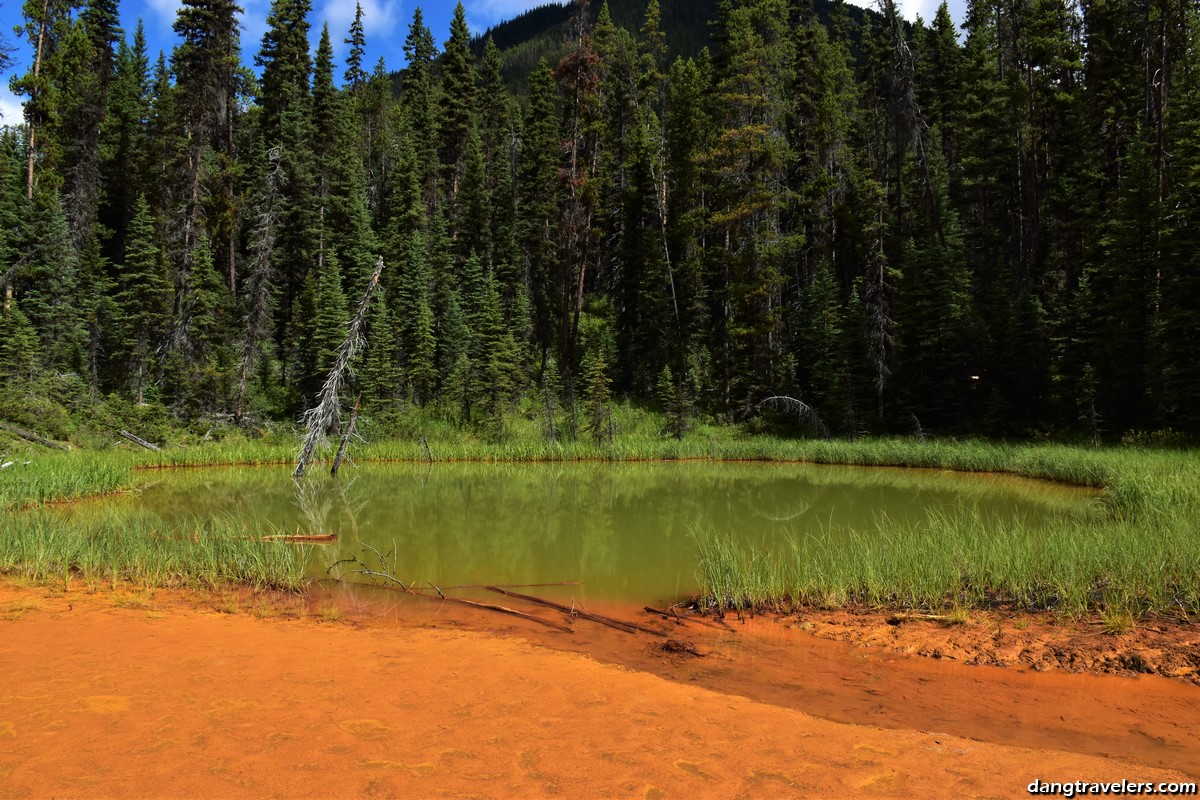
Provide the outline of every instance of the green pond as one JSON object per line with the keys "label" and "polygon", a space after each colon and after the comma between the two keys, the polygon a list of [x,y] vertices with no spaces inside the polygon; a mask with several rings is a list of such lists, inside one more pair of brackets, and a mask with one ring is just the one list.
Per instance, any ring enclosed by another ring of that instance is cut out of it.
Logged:
{"label": "green pond", "polygon": [[733,531],[746,546],[768,550],[816,536],[836,543],[847,531],[876,532],[893,523],[919,522],[931,515],[1002,521],[1016,517],[1033,530],[1059,516],[1095,513],[1098,501],[1092,492],[1010,477],[929,471],[756,463],[669,462],[653,463],[482,464],[367,464],[346,470],[338,480],[318,473],[300,482],[292,481],[288,468],[203,468],[143,473],[143,491],[91,507],[109,513],[138,515],[174,528],[215,516],[234,516],[252,533],[337,534],[337,543],[312,547],[312,574],[323,576],[332,561],[357,557],[373,568],[379,566],[376,550],[398,578],[440,585],[578,583],[571,594],[592,601],[658,602],[679,599],[695,588],[698,554],[694,531]]}

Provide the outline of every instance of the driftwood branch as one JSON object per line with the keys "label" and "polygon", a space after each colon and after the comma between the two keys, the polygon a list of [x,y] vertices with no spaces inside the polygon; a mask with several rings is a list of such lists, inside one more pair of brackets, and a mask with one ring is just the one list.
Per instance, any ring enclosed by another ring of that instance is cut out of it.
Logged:
{"label": "driftwood branch", "polygon": [[496,586],[486,586],[487,590],[558,610],[572,616],[576,616],[630,633],[645,633],[666,638],[667,634],[660,631],[642,627],[636,624],[593,613],[580,609],[567,606],[556,602],[533,596],[510,591]]}
{"label": "driftwood branch", "polygon": [[119,431],[119,435],[133,443],[154,452],[160,452],[161,448],[125,430]]}
{"label": "driftwood branch", "polygon": [[23,439],[40,444],[48,448],[63,451],[67,451],[69,448],[33,433],[4,423],[0,423],[0,428],[6,430]]}
{"label": "driftwood branch", "polygon": [[310,543],[333,542],[338,538],[336,534],[272,534],[259,537],[261,541],[291,543]]}
{"label": "driftwood branch", "polygon": [[477,602],[460,598],[441,596],[441,600],[483,610],[487,610],[512,616],[539,624],[567,633],[575,633],[571,628],[537,616],[503,606]]}
{"label": "driftwood branch", "polygon": [[[332,574],[334,568],[340,564],[357,564],[361,568],[339,572],[339,576],[349,574],[359,574],[375,579],[379,579],[396,586],[384,586],[376,588],[391,589],[425,599],[451,603],[481,610],[489,611],[515,617],[532,622],[566,633],[575,633],[572,629],[564,625],[528,613],[502,606],[474,601],[445,595],[436,585],[429,583],[437,593],[436,597],[405,583],[387,571],[368,568],[357,556],[337,561],[327,569],[327,574]],[[386,564],[386,557],[382,556],[378,550],[364,543],[382,564]]]}

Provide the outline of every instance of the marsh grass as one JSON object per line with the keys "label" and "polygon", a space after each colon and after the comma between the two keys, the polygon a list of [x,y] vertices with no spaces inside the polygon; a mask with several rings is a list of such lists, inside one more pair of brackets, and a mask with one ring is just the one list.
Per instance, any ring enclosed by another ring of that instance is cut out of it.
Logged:
{"label": "marsh grass", "polygon": [[128,583],[142,587],[180,587],[215,588],[234,583],[258,589],[299,590],[305,584],[306,548],[261,541],[258,537],[248,536],[239,522],[225,518],[198,521],[182,529],[168,530],[150,521],[131,516],[113,514],[97,518],[67,519],[38,511],[6,516],[0,543],[0,573],[43,583],[69,584],[76,579],[91,587]]}
{"label": "marsh grass", "polygon": [[[961,472],[998,472],[1104,490],[1092,514],[1061,516],[1034,528],[1018,517],[985,519],[969,513],[934,514],[917,524],[880,519],[868,530],[834,531],[751,545],[719,530],[692,531],[699,557],[698,582],[705,599],[722,608],[784,608],[797,604],[837,606],[852,602],[884,607],[963,610],[1001,606],[1138,617],[1148,612],[1200,614],[1200,455],[1187,450],[1128,447],[1089,448],[1052,444],[882,438],[856,441],[783,439],[746,433],[739,428],[699,425],[680,441],[662,436],[662,419],[648,412],[619,405],[613,414],[618,436],[611,442],[547,440],[539,420],[511,417],[500,434],[472,432],[429,412],[413,412],[399,438],[386,438],[364,420],[363,435],[380,440],[352,448],[354,460],[525,462],[600,460],[622,461],[700,459],[923,468]],[[302,585],[307,554],[300,548],[256,541],[231,519],[197,520],[186,531],[161,531],[139,519],[52,519],[35,509],[41,504],[122,490],[153,480],[144,470],[165,467],[291,464],[299,438],[278,432],[261,440],[232,435],[219,442],[169,447],[157,453],[119,449],[61,454],[32,451],[0,475],[0,572],[46,581],[131,581],[149,586],[230,582],[291,589]]]}
{"label": "marsh grass", "polygon": [[1191,518],[1158,511],[1143,516],[1106,513],[1050,519],[1033,528],[1019,518],[985,518],[976,513],[931,513],[921,522],[878,521],[873,531],[839,530],[791,541],[768,554],[746,546],[727,533],[705,529],[694,534],[699,553],[698,581],[704,601],[720,609],[783,608],[798,606],[838,607],[853,603],[872,607],[949,611],[1005,607],[1023,610],[1054,610],[1078,617],[1097,610],[1107,618],[1136,618],[1151,612],[1191,615],[1200,612],[1200,551]]}

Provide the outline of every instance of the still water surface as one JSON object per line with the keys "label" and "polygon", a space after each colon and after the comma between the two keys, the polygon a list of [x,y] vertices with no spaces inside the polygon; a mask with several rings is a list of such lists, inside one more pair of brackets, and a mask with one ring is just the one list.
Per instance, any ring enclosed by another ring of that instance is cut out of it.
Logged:
{"label": "still water surface", "polygon": [[234,515],[252,532],[338,534],[337,544],[314,548],[314,575],[336,559],[357,556],[377,566],[367,544],[389,558],[388,566],[402,579],[446,586],[488,583],[521,584],[580,581],[575,595],[592,600],[651,602],[679,599],[695,588],[697,553],[693,530],[733,531],[748,546],[769,550],[787,546],[788,539],[878,530],[881,522],[918,522],[933,513],[1003,520],[1019,517],[1035,528],[1056,516],[1095,513],[1095,493],[1011,477],[928,471],[756,463],[668,462],[654,463],[480,464],[367,464],[345,472],[337,481],[318,473],[296,484],[286,468],[210,468],[145,473],[144,492],[112,501],[122,512],[156,518],[173,527],[217,515]]}

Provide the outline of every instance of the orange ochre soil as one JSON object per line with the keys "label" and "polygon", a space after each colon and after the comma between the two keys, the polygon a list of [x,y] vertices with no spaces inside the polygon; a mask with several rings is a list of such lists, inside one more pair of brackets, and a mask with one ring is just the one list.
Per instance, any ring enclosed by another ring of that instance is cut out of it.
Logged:
{"label": "orange ochre soil", "polygon": [[[700,657],[664,654],[656,642],[603,628],[580,646],[596,648],[596,657],[541,640],[554,636],[521,622],[463,624],[443,615],[415,625],[363,624],[331,606],[235,594],[197,602],[195,595],[161,590],[151,593],[51,589],[0,583],[0,798],[136,797],[496,797],[500,798],[1023,797],[1030,781],[1189,781],[1199,772],[1200,688],[1181,680],[1028,673],[904,656],[865,658],[850,645],[807,637],[806,660],[791,662],[798,645],[767,636],[733,645],[699,635]],[[1064,745],[1029,747],[996,742],[1037,725],[1037,713],[1073,728],[1030,740]],[[874,718],[850,696],[874,675],[864,697],[893,694],[893,708],[875,725],[830,720]],[[971,733],[977,717],[989,720],[979,739],[911,726],[939,719]],[[634,641],[627,667],[612,663],[619,641]],[[859,675],[824,676],[814,663],[843,673],[857,663]],[[767,676],[742,691],[739,671]],[[808,679],[817,689],[788,695],[788,686]],[[688,673],[687,661],[706,662],[706,671]],[[1083,741],[1093,727],[1103,738]]]}

